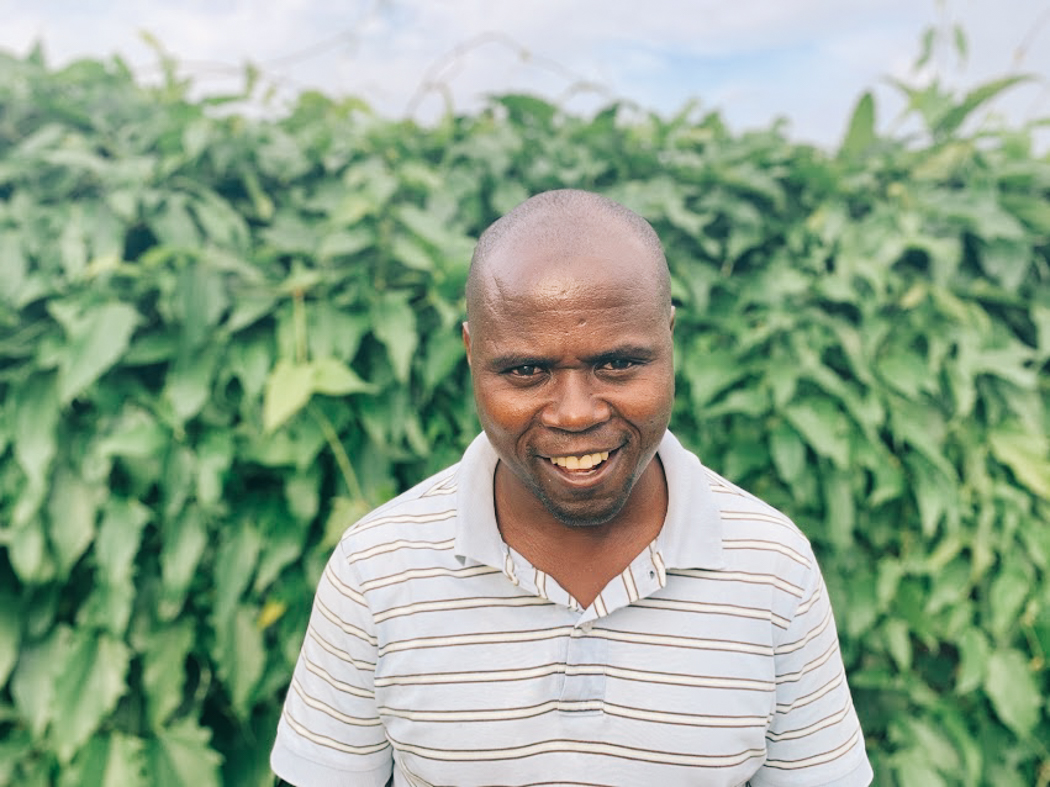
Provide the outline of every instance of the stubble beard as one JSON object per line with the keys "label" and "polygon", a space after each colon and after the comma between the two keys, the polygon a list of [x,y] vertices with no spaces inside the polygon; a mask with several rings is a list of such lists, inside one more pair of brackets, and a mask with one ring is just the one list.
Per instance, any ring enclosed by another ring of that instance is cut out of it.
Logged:
{"label": "stubble beard", "polygon": [[542,504],[547,511],[561,524],[570,529],[585,529],[599,527],[606,524],[617,516],[626,504],[633,489],[635,479],[631,479],[630,483],[610,503],[595,511],[579,510],[588,508],[589,499],[581,498],[580,505],[571,509],[554,501],[539,484],[530,482],[528,486],[534,495]]}

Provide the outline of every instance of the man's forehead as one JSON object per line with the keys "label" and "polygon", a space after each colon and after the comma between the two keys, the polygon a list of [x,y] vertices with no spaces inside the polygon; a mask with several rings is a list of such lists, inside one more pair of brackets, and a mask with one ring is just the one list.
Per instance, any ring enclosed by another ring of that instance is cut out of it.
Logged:
{"label": "man's forehead", "polygon": [[651,252],[637,236],[614,225],[604,226],[561,227],[556,231],[549,227],[531,233],[523,232],[505,240],[490,256],[485,266],[485,279],[504,290],[523,289],[536,293],[569,293],[584,280],[594,283],[602,279],[647,275],[654,266]]}

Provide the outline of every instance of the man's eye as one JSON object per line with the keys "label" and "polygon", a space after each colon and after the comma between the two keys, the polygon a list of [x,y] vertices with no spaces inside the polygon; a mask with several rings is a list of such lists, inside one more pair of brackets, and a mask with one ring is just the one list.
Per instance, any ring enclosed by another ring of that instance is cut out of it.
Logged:
{"label": "man's eye", "polygon": [[510,369],[509,372],[512,376],[521,377],[532,377],[542,372],[542,368],[537,365],[531,364],[526,364]]}
{"label": "man's eye", "polygon": [[623,371],[631,368],[636,365],[635,361],[627,359],[611,359],[604,362],[601,366],[602,369],[613,371]]}

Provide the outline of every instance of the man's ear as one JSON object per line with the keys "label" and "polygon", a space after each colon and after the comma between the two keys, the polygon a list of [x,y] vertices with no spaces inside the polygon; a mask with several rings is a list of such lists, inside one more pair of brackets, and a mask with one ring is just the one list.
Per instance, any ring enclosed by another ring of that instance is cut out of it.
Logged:
{"label": "man's ear", "polygon": [[462,339],[468,362],[468,366],[471,365],[471,340],[469,328],[469,322],[465,321],[462,324]]}
{"label": "man's ear", "polygon": [[675,323],[675,308],[672,304],[671,310],[671,314],[669,326],[670,331],[673,335]]}

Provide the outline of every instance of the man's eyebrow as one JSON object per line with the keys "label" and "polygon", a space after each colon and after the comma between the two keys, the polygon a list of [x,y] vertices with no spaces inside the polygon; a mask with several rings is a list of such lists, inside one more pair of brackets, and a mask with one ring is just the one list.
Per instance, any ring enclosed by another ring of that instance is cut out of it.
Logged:
{"label": "man's eyebrow", "polygon": [[488,364],[490,368],[499,370],[516,368],[522,366],[532,365],[542,367],[548,366],[553,363],[553,359],[540,357],[535,355],[514,353],[508,353],[491,358]]}
{"label": "man's eyebrow", "polygon": [[[593,355],[585,356],[581,359],[589,364],[596,365],[613,360],[621,359],[645,361],[651,360],[657,356],[658,352],[654,347],[644,344],[630,343],[615,346]],[[527,353],[507,353],[493,357],[487,365],[494,370],[512,369],[523,366],[537,366],[543,368],[550,367],[556,363],[556,359]]]}
{"label": "man's eyebrow", "polygon": [[589,356],[584,359],[591,363],[599,363],[611,360],[621,359],[636,360],[650,360],[656,357],[658,353],[656,348],[650,345],[630,343],[632,344],[622,344],[593,356]]}

